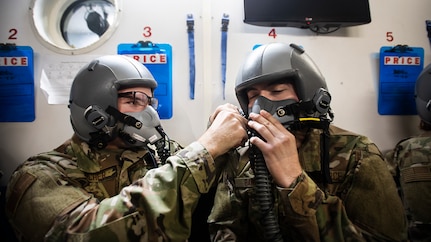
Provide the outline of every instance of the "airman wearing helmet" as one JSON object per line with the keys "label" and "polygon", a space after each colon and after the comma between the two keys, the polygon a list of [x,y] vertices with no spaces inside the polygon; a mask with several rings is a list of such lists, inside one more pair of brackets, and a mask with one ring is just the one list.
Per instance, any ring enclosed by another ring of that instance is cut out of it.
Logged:
{"label": "airman wearing helmet", "polygon": [[388,163],[393,176],[397,183],[408,220],[408,235],[410,241],[431,241],[431,212],[429,208],[431,204],[431,197],[429,192],[431,189],[431,160],[430,162],[431,153],[431,64],[424,68],[417,78],[415,85],[415,94],[414,94],[417,112],[420,119],[419,124],[420,133],[403,139],[398,142],[393,149],[385,154],[385,158]]}
{"label": "airman wearing helmet", "polygon": [[[133,146],[141,146],[149,141],[150,136],[144,137],[143,132],[154,129],[161,124],[154,108],[157,108],[157,100],[153,96],[157,83],[152,75],[144,65],[126,56],[103,56],[93,61],[79,71],[74,80],[71,89],[69,105],[71,114],[70,117],[73,129],[78,137],[98,148],[104,148],[108,143],[119,137],[123,139],[126,145]],[[140,128],[135,125],[147,125],[147,127]],[[127,130],[134,130],[135,132],[128,133]],[[136,122],[127,122],[131,119]],[[128,116],[137,118],[136,120]],[[145,118],[150,118],[147,120],[142,120]],[[124,110],[128,112],[121,112]]]}
{"label": "airman wearing helmet", "polygon": [[[6,195],[6,214],[20,241],[187,241],[191,230],[191,216],[200,196],[208,191],[220,171],[221,163],[214,162],[215,158],[240,144],[246,137],[245,120],[233,105],[219,113],[212,126],[195,142],[182,149],[178,144],[170,139],[166,139],[156,111],[157,101],[153,95],[157,84],[150,72],[139,62],[128,57],[117,55],[110,55],[97,58],[81,69],[76,76],[72,85],[70,95],[70,120],[75,133],[72,138],[52,151],[42,153],[31,157],[17,168],[11,177]],[[148,144],[154,144],[158,149],[153,150]]]}
{"label": "airman wearing helmet", "polygon": [[293,44],[271,43],[255,48],[245,60],[238,74],[235,91],[242,110],[249,118],[248,125],[251,135],[248,146],[238,150],[238,154],[229,156],[229,162],[219,180],[212,210],[208,220],[213,241],[363,241],[367,240],[382,241],[402,241],[406,239],[406,221],[393,179],[387,170],[379,149],[367,137],[344,130],[331,124],[333,114],[330,106],[331,98],[324,79],[316,65],[301,47]]}

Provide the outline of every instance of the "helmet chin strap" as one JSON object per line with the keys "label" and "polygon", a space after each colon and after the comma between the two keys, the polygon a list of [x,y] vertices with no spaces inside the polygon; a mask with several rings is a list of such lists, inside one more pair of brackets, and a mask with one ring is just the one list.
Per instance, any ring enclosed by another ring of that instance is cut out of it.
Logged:
{"label": "helmet chin strap", "polygon": [[[314,104],[311,100],[307,102],[298,102],[293,104],[287,105],[281,108],[277,109],[277,115],[283,116],[284,115],[292,115],[296,118],[287,125],[290,131],[295,130],[301,130],[305,128],[319,129],[323,131],[320,136],[320,143],[321,165],[321,169],[322,181],[325,185],[332,183],[330,173],[329,162],[330,164],[329,155],[329,126],[332,121],[333,117],[333,113],[329,108],[327,113],[321,114],[320,117],[307,117],[303,118],[299,117],[301,112],[302,111],[307,113],[314,108]],[[330,118],[326,117],[329,115]]]}
{"label": "helmet chin strap", "polygon": [[[318,117],[300,117],[300,113],[310,113],[312,114],[316,112],[313,109],[314,105],[312,101],[306,102],[299,102],[287,105],[281,107],[276,110],[276,115],[281,118],[286,115],[295,117],[288,124],[284,124],[287,129],[292,130],[300,130],[306,128],[311,128],[320,129],[324,130],[328,128],[330,123],[331,123],[333,118],[333,113],[329,108],[327,113],[322,114]],[[327,117],[329,114],[329,118]]]}

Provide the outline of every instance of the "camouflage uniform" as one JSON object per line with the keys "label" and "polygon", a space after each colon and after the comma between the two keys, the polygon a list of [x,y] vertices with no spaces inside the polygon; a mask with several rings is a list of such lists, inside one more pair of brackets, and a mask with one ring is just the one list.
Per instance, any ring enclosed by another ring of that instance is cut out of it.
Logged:
{"label": "camouflage uniform", "polygon": [[[203,146],[195,142],[168,158],[166,164],[156,169],[147,169],[150,165],[142,158],[150,151],[146,149],[134,150],[93,150],[74,136],[72,139],[53,151],[40,154],[30,158],[17,169],[12,176],[7,191],[7,214],[19,238],[24,241],[114,241],[186,241],[190,232],[192,212],[196,205],[201,193],[206,193],[215,179],[216,169],[212,158]],[[173,149],[179,146],[172,141]]]}
{"label": "camouflage uniform", "polygon": [[[397,193],[395,184],[385,165],[384,161],[379,150],[368,138],[331,126],[330,131],[330,173],[333,183],[325,186],[320,181],[321,164],[320,159],[320,130],[311,130],[306,136],[304,142],[299,149],[299,158],[303,169],[303,173],[290,188],[273,187],[276,213],[284,241],[364,241],[368,240],[377,241],[406,241],[406,222],[401,201]],[[253,172],[248,161],[247,148],[242,148],[237,154],[233,154],[222,173],[218,184],[212,212],[208,220],[213,241],[264,241],[263,236],[264,232],[260,220],[253,187]]]}
{"label": "camouflage uniform", "polygon": [[394,149],[385,154],[385,158],[394,177],[398,186],[403,202],[409,223],[409,237],[410,241],[431,241],[431,208],[430,210],[431,201],[431,131],[427,131],[418,136],[409,138],[402,140],[396,145]]}

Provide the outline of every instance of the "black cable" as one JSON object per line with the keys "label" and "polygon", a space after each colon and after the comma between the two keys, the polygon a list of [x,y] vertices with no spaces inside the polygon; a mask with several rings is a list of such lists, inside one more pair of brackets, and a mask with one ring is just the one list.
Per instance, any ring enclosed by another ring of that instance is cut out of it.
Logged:
{"label": "black cable", "polygon": [[[273,242],[283,241],[280,230],[277,218],[274,211],[274,200],[272,192],[272,187],[270,178],[270,174],[268,170],[262,153],[256,146],[250,145],[249,159],[254,169],[255,177],[255,197],[257,201],[260,208],[260,212],[261,216],[260,221],[263,226],[264,230],[264,237],[266,241],[275,241]],[[251,136],[255,135],[256,131],[251,131]]]}
{"label": "black cable", "polygon": [[332,33],[340,29],[341,28],[340,26],[334,27],[330,28],[332,27],[325,27],[319,26],[315,25],[317,26],[312,26],[308,28],[313,32],[320,34],[327,34]]}
{"label": "black cable", "polygon": [[[162,135],[162,139],[158,140],[155,144],[158,156],[162,165],[166,163],[166,161],[170,155],[170,143],[169,138],[166,134],[161,126],[157,126],[156,128],[158,132]],[[166,142],[168,142],[168,147],[166,147]]]}

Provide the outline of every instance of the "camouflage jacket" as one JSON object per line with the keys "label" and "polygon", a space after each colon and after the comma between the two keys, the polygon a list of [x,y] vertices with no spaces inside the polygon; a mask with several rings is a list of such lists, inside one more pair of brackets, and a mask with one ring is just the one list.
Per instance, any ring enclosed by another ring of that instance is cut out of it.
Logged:
{"label": "camouflage jacket", "polygon": [[[399,141],[395,146],[394,150],[388,151],[385,155],[385,159],[393,176],[397,177],[399,170],[400,169],[414,165],[414,163],[431,163],[428,158],[427,153],[431,153],[430,148],[431,150],[431,131],[427,131],[419,135],[406,138]],[[424,157],[416,157],[413,159],[412,155],[427,155]],[[414,154],[412,151],[420,151]]]}
{"label": "camouflage jacket", "polygon": [[56,150],[40,154],[30,158],[18,168],[11,177],[6,195],[7,216],[21,241],[181,241],[186,241],[189,236],[193,209],[195,208],[201,193],[206,193],[215,179],[216,169],[212,158],[203,146],[195,142],[168,158],[166,164],[154,169],[147,169],[149,165],[144,158],[148,151],[147,149],[135,150],[108,150],[96,151],[89,148],[84,142],[80,142],[74,137]]}
{"label": "camouflage jacket", "polygon": [[389,168],[399,188],[400,195],[402,199],[409,224],[409,239],[412,241],[431,241],[431,212],[430,208],[431,202],[431,138],[431,131],[426,131],[419,135],[401,140],[397,144],[394,149],[385,154],[385,158],[388,163]]}
{"label": "camouflage jacket", "polygon": [[[406,222],[401,201],[398,196],[395,184],[385,165],[382,155],[376,146],[368,138],[331,126],[330,133],[329,147],[331,184],[324,185],[320,181],[321,174],[320,151],[320,130],[313,130],[307,134],[305,141],[299,149],[300,162],[303,168],[303,173],[292,188],[284,188],[273,186],[274,202],[274,211],[277,216],[281,235],[285,241],[405,241],[407,236],[406,229]],[[264,231],[254,191],[254,175],[249,162],[246,147],[228,162],[219,180],[213,208],[208,220],[213,241],[264,241],[263,235]]]}

